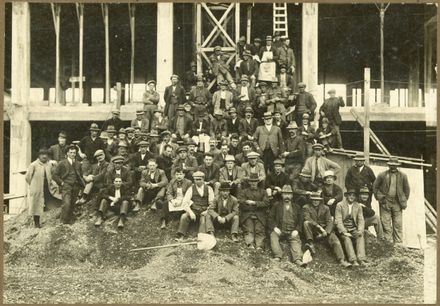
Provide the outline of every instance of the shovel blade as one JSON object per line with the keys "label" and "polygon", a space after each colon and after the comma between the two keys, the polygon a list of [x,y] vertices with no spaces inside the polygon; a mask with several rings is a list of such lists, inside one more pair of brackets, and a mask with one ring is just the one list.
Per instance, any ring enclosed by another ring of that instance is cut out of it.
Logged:
{"label": "shovel blade", "polygon": [[306,264],[307,264],[313,260],[313,258],[312,258],[310,250],[306,250],[303,255],[303,257],[302,262]]}
{"label": "shovel blade", "polygon": [[216,243],[217,242],[215,237],[209,234],[203,233],[199,233],[197,237],[197,248],[200,250],[210,250],[215,247]]}

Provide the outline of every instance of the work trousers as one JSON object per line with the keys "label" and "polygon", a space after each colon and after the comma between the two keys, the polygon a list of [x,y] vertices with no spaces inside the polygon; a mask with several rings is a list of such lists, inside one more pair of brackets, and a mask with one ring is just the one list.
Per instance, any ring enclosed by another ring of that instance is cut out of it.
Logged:
{"label": "work trousers", "polygon": [[158,199],[162,199],[165,195],[165,187],[146,189],[142,187],[140,187],[137,192],[136,199],[137,200],[141,202],[141,204],[145,203],[152,204],[158,200]]}
{"label": "work trousers", "polygon": [[257,247],[262,247],[264,246],[265,236],[265,227],[264,225],[260,220],[249,217],[243,222],[242,227],[244,234],[245,243],[248,245],[252,245],[255,243],[256,248]]}
{"label": "work trousers", "polygon": [[206,231],[208,232],[212,231],[213,233],[215,230],[215,228],[228,227],[229,225],[231,232],[231,234],[238,234],[239,226],[239,216],[235,215],[231,220],[227,221],[223,224],[219,223],[217,219],[213,219],[211,215],[207,214],[205,217],[206,221]]}
{"label": "work trousers", "polygon": [[[356,260],[364,260],[365,258],[365,242],[363,233],[363,231],[361,236],[357,237],[355,231],[351,231],[350,234],[351,233],[353,237],[348,237],[341,234],[339,237],[343,244],[346,252],[348,261],[352,262]],[[353,243],[355,243],[356,247],[356,253],[354,248]]]}
{"label": "work trousers", "polygon": [[398,199],[393,200],[385,199],[385,203],[380,204],[380,212],[383,229],[384,238],[391,242],[398,243],[402,243],[402,211],[400,205],[397,200]]}
{"label": "work trousers", "polygon": [[271,148],[266,148],[263,152],[262,158],[265,168],[266,173],[271,172],[272,172],[274,164],[273,163],[276,157],[273,152]]}
{"label": "work trousers", "polygon": [[287,240],[289,246],[289,250],[292,257],[292,261],[294,262],[298,260],[302,261],[302,257],[301,242],[299,234],[295,237],[291,237],[291,232],[287,233],[283,233],[279,236],[275,231],[272,231],[270,235],[270,240],[271,248],[275,258],[282,258],[283,252],[280,244],[280,240]]}
{"label": "work trousers", "polygon": [[335,124],[333,126],[336,132],[336,138],[335,136],[336,143],[334,145],[335,148],[341,149],[342,147],[342,139],[340,131],[340,126]]}
{"label": "work trousers", "polygon": [[148,119],[150,123],[152,121],[154,112],[159,107],[155,104],[144,104],[143,108],[144,112],[144,118]]}
{"label": "work trousers", "polygon": [[[342,260],[345,258],[343,249],[341,243],[334,232],[331,232],[327,237],[327,241],[335,256],[338,261]],[[314,241],[316,236],[321,233],[310,221],[304,221],[304,234],[307,242],[308,241]]]}
{"label": "work trousers", "polygon": [[206,233],[206,220],[205,216],[201,216],[200,212],[198,212],[194,211],[194,212],[196,216],[196,220],[192,221],[188,213],[186,212],[181,215],[178,230],[177,232],[181,234],[186,235],[190,224],[190,222],[199,222],[199,227],[198,232],[201,233]]}
{"label": "work trousers", "polygon": [[106,199],[102,199],[100,203],[99,210],[102,214],[104,217],[108,210],[109,209],[116,213],[121,215],[125,215],[128,213],[129,207],[129,201],[127,200],[119,201],[112,206],[110,206],[110,201]]}
{"label": "work trousers", "polygon": [[384,238],[384,234],[382,224],[380,219],[378,215],[374,215],[374,216],[367,218],[365,218],[365,228],[367,231],[370,226],[374,226],[376,233],[378,239],[382,239]]}
{"label": "work trousers", "polygon": [[61,189],[62,197],[62,207],[60,217],[61,222],[65,224],[70,224],[73,218],[73,211],[74,207],[80,188],[77,184],[72,185],[64,184]]}

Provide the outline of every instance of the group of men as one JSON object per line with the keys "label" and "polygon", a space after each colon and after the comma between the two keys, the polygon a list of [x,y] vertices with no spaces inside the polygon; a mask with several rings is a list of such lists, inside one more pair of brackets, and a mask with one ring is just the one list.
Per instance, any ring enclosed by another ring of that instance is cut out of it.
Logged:
{"label": "group of men", "polygon": [[[294,84],[283,75],[269,85],[245,73],[240,73],[240,86],[233,86],[228,77],[218,80],[219,89],[212,94],[208,88],[204,76],[198,74],[188,94],[181,85],[178,75],[171,76],[171,85],[164,90],[165,107],[161,107],[155,81],[148,81],[143,100],[143,108],[136,111],[136,117],[128,124],[119,118],[119,110],[112,111],[112,117],[100,126],[93,122],[86,137],[67,145],[67,132],[60,131],[57,144],[39,152],[39,157],[29,167],[26,177],[31,189],[30,210],[36,227],[40,227],[40,216],[47,200],[54,192],[52,183],[55,182],[62,199],[61,223],[72,223],[74,218],[74,208],[90,203],[96,213],[95,226],[100,227],[111,211],[119,215],[118,228],[124,228],[128,213],[147,209],[158,213],[160,227],[165,230],[171,218],[180,218],[176,238],[179,242],[185,238],[191,223],[197,223],[199,232],[213,234],[218,228],[227,227],[230,231],[232,240],[238,242],[242,231],[246,246],[259,250],[263,248],[268,236],[275,261],[282,258],[281,239],[288,241],[293,262],[299,266],[306,266],[302,259],[303,244],[311,253],[315,252],[315,241],[326,240],[343,268],[366,263],[364,232],[370,226],[374,226],[378,238],[400,243],[402,239],[402,211],[405,207],[410,191],[406,175],[398,169],[399,161],[393,157],[388,162],[390,169],[376,177],[362,155],[353,156],[355,162],[345,175],[345,194],[335,181],[342,167],[325,156],[333,147],[343,148],[339,128],[342,120],[338,109],[345,104],[332,90],[319,111],[319,128],[314,129],[316,103],[312,95],[306,92],[304,83],[298,83],[298,92],[291,94]],[[294,72],[294,60],[284,58],[280,50],[270,43],[259,54],[269,60],[277,60],[281,74]],[[370,205],[373,193],[380,204],[380,219]],[[243,46],[244,61],[239,65],[247,67],[249,46]],[[267,50],[272,50],[274,57],[267,56]],[[216,51],[217,60],[221,60],[222,54]]]}

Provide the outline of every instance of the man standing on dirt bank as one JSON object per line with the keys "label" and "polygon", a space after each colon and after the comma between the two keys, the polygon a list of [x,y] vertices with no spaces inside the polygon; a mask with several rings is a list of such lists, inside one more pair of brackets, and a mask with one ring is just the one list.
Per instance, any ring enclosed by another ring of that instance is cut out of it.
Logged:
{"label": "man standing on dirt bank", "polygon": [[204,181],[205,174],[200,171],[196,171],[193,175],[194,183],[186,192],[182,204],[186,212],[181,216],[176,240],[181,241],[187,233],[190,222],[195,222],[199,219],[199,232],[204,233],[206,232],[206,228],[205,217],[208,211],[208,207],[211,206],[214,200],[214,190],[207,184]]}
{"label": "man standing on dirt bank", "polygon": [[59,162],[53,174],[53,179],[60,187],[62,195],[62,206],[60,218],[62,223],[67,224],[71,223],[73,215],[73,209],[80,189],[85,186],[82,174],[80,162],[76,161],[77,147],[73,144],[68,147],[67,158]]}
{"label": "man standing on dirt bank", "polygon": [[400,164],[399,160],[395,157],[390,157],[388,163],[389,169],[379,174],[373,185],[373,192],[380,205],[380,214],[383,227],[384,238],[389,241],[394,241],[394,243],[402,243],[402,210],[406,209],[407,205],[407,200],[410,194],[410,188],[406,174],[405,174],[397,169]]}

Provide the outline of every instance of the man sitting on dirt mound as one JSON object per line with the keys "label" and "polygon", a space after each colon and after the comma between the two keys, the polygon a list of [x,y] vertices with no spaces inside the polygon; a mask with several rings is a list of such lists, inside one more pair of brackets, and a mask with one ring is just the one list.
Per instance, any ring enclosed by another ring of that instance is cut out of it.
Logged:
{"label": "man sitting on dirt mound", "polygon": [[238,242],[239,218],[239,207],[238,202],[236,198],[230,194],[231,188],[230,184],[226,182],[220,183],[219,191],[220,195],[216,197],[212,204],[209,208],[206,217],[206,229],[208,233],[213,234],[215,227],[224,227],[229,225],[231,229],[231,237],[234,242]]}
{"label": "man sitting on dirt mound", "polygon": [[120,215],[118,224],[118,228],[123,228],[129,208],[130,204],[129,200],[131,195],[129,189],[122,184],[122,179],[118,174],[114,179],[114,184],[103,191],[102,194],[99,206],[97,218],[95,222],[95,226],[100,226],[105,218],[108,210],[109,209],[116,213]]}
{"label": "man sitting on dirt mound", "polygon": [[206,232],[206,228],[205,217],[208,211],[208,207],[211,206],[214,200],[214,190],[207,184],[204,181],[205,174],[200,171],[196,171],[193,175],[194,183],[186,192],[182,204],[185,209],[185,213],[181,215],[176,240],[181,241],[187,233],[190,222],[195,222],[199,219],[199,232],[204,233]]}
{"label": "man sitting on dirt mound", "polygon": [[304,231],[306,242],[306,247],[310,250],[312,254],[315,254],[315,249],[313,243],[314,240],[322,239],[326,239],[341,266],[347,268],[353,266],[345,260],[344,250],[343,252],[342,246],[337,236],[333,231],[333,222],[329,207],[323,204],[323,198],[317,193],[313,193],[310,197],[310,203],[303,206]]}
{"label": "man sitting on dirt mound", "polygon": [[279,240],[286,239],[289,244],[289,248],[292,260],[297,266],[306,267],[306,264],[302,262],[301,240],[299,235],[302,230],[302,216],[300,206],[292,201],[293,195],[293,191],[291,185],[284,185],[281,191],[282,200],[276,202],[272,207],[269,214],[269,227],[271,231],[270,238],[271,247],[274,254],[274,258],[277,262],[281,260],[283,253]]}

